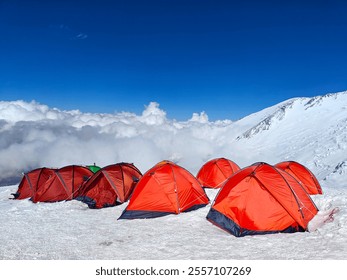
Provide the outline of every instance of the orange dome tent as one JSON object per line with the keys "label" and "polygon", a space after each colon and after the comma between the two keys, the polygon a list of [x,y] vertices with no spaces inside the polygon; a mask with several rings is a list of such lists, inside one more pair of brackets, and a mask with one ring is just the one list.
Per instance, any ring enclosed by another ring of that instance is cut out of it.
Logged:
{"label": "orange dome tent", "polygon": [[170,214],[177,214],[197,209],[206,206],[209,202],[209,200],[203,189],[197,179],[189,172],[180,166],[168,161],[163,161],[156,165],[146,172],[137,185],[130,200],[128,205],[122,214],[119,219],[153,218],[163,216]]}
{"label": "orange dome tent", "polygon": [[37,190],[38,186],[42,184],[52,176],[54,175],[54,169],[47,168],[43,167],[44,168],[38,168],[30,171],[24,174],[18,188],[17,192],[14,195],[13,193],[14,199],[21,199],[32,198]]}
{"label": "orange dome tent", "polygon": [[209,221],[230,233],[238,237],[247,235],[258,234],[302,231],[307,230],[308,222],[317,214],[318,210],[314,203],[298,181],[286,172],[265,163],[258,163],[241,170],[229,178],[217,196],[207,216]]}
{"label": "orange dome tent", "polygon": [[318,194],[322,194],[322,189],[318,181],[311,171],[307,168],[299,163],[294,161],[284,161],[286,162],[281,162],[275,165],[275,167],[280,168],[294,177],[301,183],[307,192],[308,194],[313,195]]}
{"label": "orange dome tent", "polygon": [[87,167],[75,165],[70,165],[54,170],[53,174],[44,182],[38,186],[32,199],[33,202],[54,202],[66,200],[70,200],[76,197],[79,189],[82,185],[89,177],[93,175],[93,172]]}
{"label": "orange dome tent", "polygon": [[128,163],[117,163],[105,167],[101,169],[90,178],[81,189],[79,193],[79,197],[77,199],[87,203],[90,208],[100,208],[114,206],[127,201],[132,193],[135,186],[142,176],[141,172],[132,164]]}
{"label": "orange dome tent", "polygon": [[197,175],[197,178],[203,187],[210,188],[220,188],[223,184],[229,177],[240,169],[238,165],[232,161],[228,159],[222,158],[217,158],[209,161],[204,164],[199,171]]}

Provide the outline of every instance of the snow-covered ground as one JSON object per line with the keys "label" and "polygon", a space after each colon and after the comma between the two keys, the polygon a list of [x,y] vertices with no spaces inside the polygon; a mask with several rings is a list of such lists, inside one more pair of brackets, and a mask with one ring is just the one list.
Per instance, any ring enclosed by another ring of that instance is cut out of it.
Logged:
{"label": "snow-covered ground", "polygon": [[[191,212],[154,219],[140,220],[117,220],[126,205],[96,210],[89,209],[84,203],[76,201],[53,203],[42,203],[34,204],[27,200],[18,201],[8,200],[10,193],[16,190],[16,186],[0,188],[0,222],[3,226],[0,235],[0,259],[65,259],[69,260],[84,259],[161,259],[234,259],[238,260],[247,259],[286,259],[347,259],[347,233],[346,218],[347,191],[345,187],[337,190],[324,188],[326,194],[313,198],[320,209],[324,209],[332,205],[337,206],[341,209],[334,221],[311,233],[278,234],[237,238],[228,234],[208,222],[205,218],[210,206]],[[208,195],[212,200],[217,190],[208,190]]]}
{"label": "snow-covered ground", "polygon": [[[77,201],[33,204],[30,200],[10,200],[11,194],[17,190],[17,185],[0,187],[0,260],[49,259],[162,259],[252,259],[256,260],[279,259],[323,259],[347,259],[347,109],[347,91],[314,98],[300,98],[288,100],[235,122],[229,120],[210,122],[204,113],[194,115],[186,122],[170,121],[156,103],[151,103],[141,116],[128,113],[110,115],[84,114],[78,111],[62,111],[32,102],[0,102],[0,167],[2,171],[0,181],[3,185],[19,178],[20,171],[26,171],[39,166],[61,166],[69,164],[91,163],[95,162],[101,166],[122,161],[133,162],[144,172],[154,164],[164,159],[173,160],[195,174],[207,159],[221,156],[231,159],[243,167],[258,161],[263,161],[273,164],[285,160],[295,160],[307,166],[316,175],[322,186],[324,194],[312,197],[319,209],[323,210],[339,206],[340,212],[336,214],[335,220],[312,232],[250,236],[239,238],[230,235],[208,222],[205,218],[210,206],[187,213],[146,220],[117,220],[126,205],[96,210],[89,209],[85,204]],[[207,194],[212,202],[218,190],[207,190]]]}

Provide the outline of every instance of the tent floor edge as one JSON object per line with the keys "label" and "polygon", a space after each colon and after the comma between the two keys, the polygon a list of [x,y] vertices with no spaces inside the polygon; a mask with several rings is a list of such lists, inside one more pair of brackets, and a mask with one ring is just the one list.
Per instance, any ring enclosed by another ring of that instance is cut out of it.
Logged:
{"label": "tent floor edge", "polygon": [[196,204],[198,205],[193,205],[193,206],[183,211],[182,210],[182,214],[184,212],[188,212],[196,210],[200,208],[206,207],[208,204]]}
{"label": "tent floor edge", "polygon": [[241,237],[241,228],[233,221],[221,213],[216,210],[212,208],[211,208],[206,217],[207,220],[216,226],[229,233],[235,236],[236,237]]}
{"label": "tent floor edge", "polygon": [[169,212],[161,212],[153,211],[135,210],[124,210],[120,217],[117,219],[142,219],[155,218],[164,216],[172,214],[176,214],[177,213]]}
{"label": "tent floor edge", "polygon": [[249,235],[262,235],[266,234],[287,233],[303,232],[305,231],[302,227],[298,226],[297,227],[291,226],[283,230],[266,231],[266,230],[262,231],[252,230],[242,228],[238,225],[235,222],[218,211],[212,208],[211,208],[206,218],[210,222],[225,231],[235,236],[236,237],[243,237]]}
{"label": "tent floor edge", "polygon": [[16,192],[18,193],[12,193],[10,194],[14,197],[10,197],[9,199],[17,200],[18,199],[19,200],[20,193]]}
{"label": "tent floor edge", "polygon": [[79,196],[75,198],[75,200],[80,201],[86,204],[87,204],[90,209],[96,209],[96,201],[93,199],[87,196]]}

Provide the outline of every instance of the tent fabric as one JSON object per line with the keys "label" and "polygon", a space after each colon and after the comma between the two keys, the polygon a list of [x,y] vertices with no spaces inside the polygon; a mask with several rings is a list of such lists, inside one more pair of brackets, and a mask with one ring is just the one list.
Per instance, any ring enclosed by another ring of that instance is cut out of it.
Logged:
{"label": "tent fabric", "polygon": [[153,218],[163,216],[170,214],[176,214],[193,210],[207,205],[209,200],[200,183],[190,172],[178,165],[168,161],[163,161],[156,165],[145,173],[137,185],[127,207],[122,214],[119,219]]}
{"label": "tent fabric", "polygon": [[117,163],[105,167],[96,172],[83,186],[80,191],[77,199],[87,203],[90,208],[101,208],[113,206],[126,202],[129,198],[133,191],[135,186],[142,176],[142,173],[133,164],[127,163]]}
{"label": "tent fabric", "polygon": [[318,210],[310,197],[299,182],[293,177],[284,171],[265,163],[258,163],[241,170],[229,178],[216,197],[214,202],[207,216],[209,221],[230,233],[238,237],[253,234],[259,234],[283,232],[291,232],[307,230],[308,222],[317,214]]}
{"label": "tent fabric", "polygon": [[323,193],[320,185],[318,181],[314,175],[308,168],[301,164],[297,162],[293,161],[286,161],[275,164],[277,165],[274,166],[283,170],[291,175],[299,181],[304,187],[308,194],[312,195],[321,194]]}
{"label": "tent fabric", "polygon": [[88,165],[87,167],[94,173],[95,173],[101,169],[102,168],[98,166],[94,164],[95,165]]}
{"label": "tent fabric", "polygon": [[197,174],[197,178],[203,187],[210,188],[220,188],[223,184],[231,175],[240,170],[240,167],[234,162],[228,159],[224,158],[215,158],[205,163],[200,169]]}
{"label": "tent fabric", "polygon": [[14,199],[21,199],[32,198],[34,195],[36,191],[38,186],[42,184],[52,176],[54,175],[54,170],[56,169],[45,168],[47,167],[41,167],[43,168],[38,168],[30,171],[24,174],[20,183],[19,184],[17,192],[14,195],[13,193]]}
{"label": "tent fabric", "polygon": [[78,193],[79,188],[81,187],[83,183],[89,179],[89,177],[93,175],[93,173],[88,167],[75,165],[70,165],[59,169],[54,170],[53,174],[42,183],[38,184],[32,199],[33,202],[54,202],[74,199]]}

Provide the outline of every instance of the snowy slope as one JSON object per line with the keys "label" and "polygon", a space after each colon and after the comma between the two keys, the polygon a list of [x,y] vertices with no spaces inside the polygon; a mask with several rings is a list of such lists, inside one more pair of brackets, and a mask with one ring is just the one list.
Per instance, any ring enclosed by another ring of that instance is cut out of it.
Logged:
{"label": "snowy slope", "polygon": [[[333,259],[347,259],[347,241],[346,212],[347,194],[346,189],[337,190],[324,188],[326,194],[315,198],[318,207],[324,209],[332,205],[340,207],[341,211],[337,216],[335,221],[311,233],[280,234],[259,236],[249,236],[242,238],[234,237],[214,226],[205,219],[210,206],[195,211],[148,220],[117,220],[126,205],[97,210],[90,209],[78,201],[72,201],[49,204],[41,203],[34,205],[29,200],[19,201],[9,201],[8,197],[11,191],[15,190],[16,186],[0,188],[0,222],[3,226],[0,235],[0,259],[179,259]],[[209,190],[208,194],[211,199],[215,196],[217,190]]]}
{"label": "snowy slope", "polygon": [[[123,112],[116,114],[88,114],[77,111],[63,111],[33,102],[0,102],[0,167],[2,171],[0,178],[1,185],[18,182],[21,172],[40,166],[59,166],[75,163],[89,164],[95,162],[101,166],[121,161],[134,162],[143,172],[162,159],[174,160],[195,174],[203,163],[213,157],[223,156],[231,159],[243,167],[258,161],[263,161],[273,164],[285,160],[296,160],[309,167],[322,184],[324,195],[312,197],[320,210],[332,207],[341,208],[334,221],[311,233],[282,234],[236,238],[209,223],[205,218],[210,206],[192,212],[149,220],[117,220],[126,205],[97,210],[88,209],[82,202],[72,201],[48,204],[42,203],[34,204],[27,200],[17,201],[7,199],[18,189],[16,184],[0,188],[0,224],[5,225],[0,234],[0,259],[306,259],[347,259],[347,228],[346,224],[347,184],[347,91],[313,98],[295,98],[265,109],[235,122],[228,120],[210,122],[206,113],[193,114],[192,118],[184,122],[167,119],[166,114],[156,103],[149,104],[141,115]],[[212,201],[218,191],[209,189],[208,195]]]}
{"label": "snowy slope", "polygon": [[260,154],[259,160],[264,159],[270,163],[275,163],[280,160],[297,160],[314,170],[319,179],[323,179],[333,172],[339,165],[347,160],[347,91],[342,93],[330,94],[313,98],[303,98],[293,99],[281,104],[270,114],[265,118],[239,136],[236,147],[247,147],[247,149],[255,151]]}

